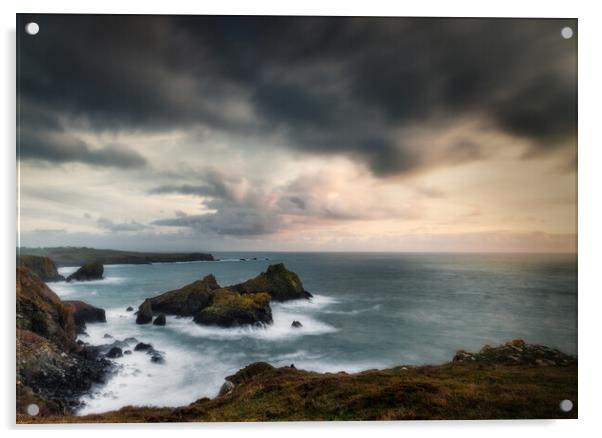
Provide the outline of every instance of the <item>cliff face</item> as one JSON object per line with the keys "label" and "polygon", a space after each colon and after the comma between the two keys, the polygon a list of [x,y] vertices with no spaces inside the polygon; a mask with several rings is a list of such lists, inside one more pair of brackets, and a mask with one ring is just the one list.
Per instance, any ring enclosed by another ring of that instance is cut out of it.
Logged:
{"label": "cliff face", "polygon": [[47,257],[28,255],[19,255],[17,258],[17,266],[22,266],[27,268],[36,274],[42,281],[47,282],[62,281],[66,278],[59,274],[55,264],[51,259]]}
{"label": "cliff face", "polygon": [[210,261],[215,260],[211,254],[201,253],[165,253],[143,252],[125,251],[106,249],[99,249],[83,247],[64,247],[42,248],[31,248],[21,247],[20,254],[49,257],[59,266],[80,266],[93,261],[98,261],[104,264],[144,264],[162,262],[205,261]]}
{"label": "cliff face", "polygon": [[79,346],[76,342],[76,323],[73,314],[76,306],[66,305],[36,274],[21,265],[17,270],[16,294],[17,334],[16,342],[17,402],[17,411],[22,413],[31,402],[37,404],[41,415],[59,414],[63,415],[71,413],[78,405],[78,398],[89,389],[93,383],[102,382],[111,364],[91,350]]}
{"label": "cliff face", "polygon": [[27,268],[21,266],[17,268],[16,297],[16,320],[17,328],[33,332],[53,342],[65,350],[71,350],[75,348],[76,327],[72,312],[63,304],[58,296],[35,274]]}

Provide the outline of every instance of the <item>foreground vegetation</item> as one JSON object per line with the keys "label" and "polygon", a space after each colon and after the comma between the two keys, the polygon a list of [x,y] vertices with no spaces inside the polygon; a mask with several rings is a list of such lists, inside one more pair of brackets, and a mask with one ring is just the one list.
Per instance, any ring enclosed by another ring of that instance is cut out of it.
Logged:
{"label": "foreground vegetation", "polygon": [[[253,421],[348,420],[417,420],[440,419],[522,419],[577,418],[577,363],[574,358],[545,347],[527,345],[518,340],[501,347],[494,348],[486,347],[478,354],[462,353],[454,358],[453,362],[437,366],[402,366],[384,370],[371,370],[355,374],[339,373],[318,373],[299,370],[293,367],[275,368],[266,363],[254,363],[229,377],[219,396],[214,399],[203,398],[185,407],[166,408],[126,407],[120,410],[97,415],[82,416],[60,416],[41,418],[18,415],[18,422],[34,423],[39,422],[62,423],[80,422],[105,423],[130,422]],[[559,410],[559,402],[565,399],[572,400],[575,406],[571,412],[566,413]]]}

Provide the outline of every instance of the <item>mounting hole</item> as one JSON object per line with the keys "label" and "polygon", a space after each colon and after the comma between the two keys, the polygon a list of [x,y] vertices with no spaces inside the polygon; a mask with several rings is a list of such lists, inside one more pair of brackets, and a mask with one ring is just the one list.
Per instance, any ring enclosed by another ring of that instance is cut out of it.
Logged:
{"label": "mounting hole", "polygon": [[573,408],[573,403],[571,400],[565,399],[560,402],[560,409],[564,412],[570,412]]}
{"label": "mounting hole", "polygon": [[26,24],[25,29],[26,33],[30,35],[36,35],[39,31],[39,25],[35,22],[31,22]]}
{"label": "mounting hole", "polygon": [[34,403],[35,404],[29,404],[26,409],[28,415],[32,416],[36,416],[38,415],[40,410],[38,405]]}
{"label": "mounting hole", "polygon": [[565,39],[571,39],[573,35],[573,31],[571,27],[563,27],[561,31],[561,36]]}

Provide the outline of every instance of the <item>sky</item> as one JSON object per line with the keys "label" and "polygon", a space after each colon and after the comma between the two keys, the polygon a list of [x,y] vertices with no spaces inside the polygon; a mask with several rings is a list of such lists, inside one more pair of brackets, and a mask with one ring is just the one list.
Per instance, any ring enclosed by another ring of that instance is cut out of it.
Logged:
{"label": "sky", "polygon": [[[57,15],[19,15],[18,20],[18,135],[17,142],[20,245],[25,246],[74,246],[157,251],[413,251],[576,252],[577,92],[577,21],[570,19],[426,19],[422,18]],[[38,35],[27,35],[23,27],[32,20],[41,26]],[[571,39],[561,37],[561,30],[569,25],[575,33]]]}

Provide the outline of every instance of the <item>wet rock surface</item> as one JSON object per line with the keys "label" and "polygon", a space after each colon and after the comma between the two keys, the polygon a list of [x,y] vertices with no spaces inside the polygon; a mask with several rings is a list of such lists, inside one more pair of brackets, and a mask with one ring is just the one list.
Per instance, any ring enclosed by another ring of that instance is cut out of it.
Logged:
{"label": "wet rock surface", "polygon": [[78,333],[83,333],[86,328],[86,323],[106,323],[106,317],[105,310],[91,305],[81,301],[69,300],[62,303],[67,306],[72,312]]}
{"label": "wet rock surface", "polygon": [[66,282],[76,281],[85,281],[98,280],[103,279],[104,267],[101,262],[92,262],[86,264],[82,266],[75,272],[67,277]]}
{"label": "wet rock surface", "polygon": [[64,304],[52,290],[42,282],[38,276],[23,266],[17,268],[17,282],[16,286],[17,306],[17,410],[24,409],[30,403],[36,403],[40,408],[40,414],[71,414],[79,405],[79,398],[89,390],[93,384],[103,382],[113,369],[112,363],[99,354],[99,349],[76,343],[76,326],[71,306]]}

